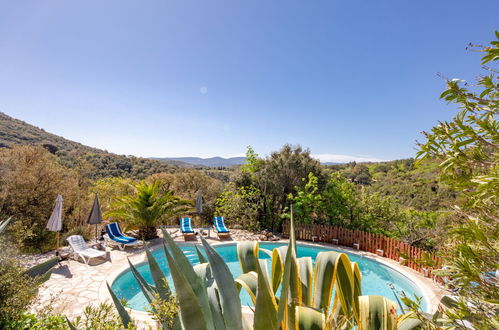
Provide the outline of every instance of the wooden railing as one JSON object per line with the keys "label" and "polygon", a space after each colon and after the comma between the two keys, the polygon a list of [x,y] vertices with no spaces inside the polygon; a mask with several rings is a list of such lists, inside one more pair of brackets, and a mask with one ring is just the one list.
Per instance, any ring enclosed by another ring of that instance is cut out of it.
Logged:
{"label": "wooden railing", "polygon": [[[441,268],[442,262],[441,258],[431,254],[423,249],[407,244],[396,239],[377,234],[335,226],[313,224],[315,225],[299,224],[295,224],[295,239],[302,240],[330,243],[373,253],[399,262],[403,261],[405,266],[409,267],[419,272],[425,276],[432,278],[437,281],[442,282],[440,278],[432,274],[433,270]],[[283,224],[283,238],[289,238],[289,221]],[[433,261],[433,266],[423,265],[423,261],[425,256]],[[405,261],[401,259],[403,253]]]}

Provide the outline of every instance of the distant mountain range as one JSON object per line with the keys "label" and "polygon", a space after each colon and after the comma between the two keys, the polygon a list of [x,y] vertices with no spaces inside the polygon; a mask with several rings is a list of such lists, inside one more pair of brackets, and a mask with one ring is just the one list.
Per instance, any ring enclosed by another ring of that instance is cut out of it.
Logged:
{"label": "distant mountain range", "polygon": [[233,166],[245,164],[244,163],[246,159],[245,157],[233,157],[229,158],[215,157],[208,158],[192,157],[168,157],[166,158],[150,158],[152,159],[166,162],[171,164],[173,162],[180,162],[190,164],[195,166],[218,167],[228,167]]}
{"label": "distant mountain range", "polygon": [[[245,163],[246,157],[232,157],[228,158],[218,157],[205,158],[195,157],[156,157],[144,158],[125,155],[119,155],[85,145],[56,135],[0,112],[0,148],[9,148],[15,145],[37,145],[42,146],[59,157],[65,166],[74,167],[78,159],[82,157],[94,166],[94,177],[119,176],[142,178],[154,173],[175,171],[181,168],[210,167],[228,167],[241,165]],[[322,165],[332,165],[341,164],[327,162]]]}
{"label": "distant mountain range", "polygon": [[[229,158],[217,157],[206,158],[194,157],[179,157],[157,158],[153,157],[149,159],[152,159],[167,162],[174,165],[176,161],[180,166],[188,164],[198,167],[200,166],[213,167],[227,167],[241,165],[245,163],[246,159],[245,157],[233,157]],[[322,165],[339,165],[345,163],[333,162],[321,162]]]}

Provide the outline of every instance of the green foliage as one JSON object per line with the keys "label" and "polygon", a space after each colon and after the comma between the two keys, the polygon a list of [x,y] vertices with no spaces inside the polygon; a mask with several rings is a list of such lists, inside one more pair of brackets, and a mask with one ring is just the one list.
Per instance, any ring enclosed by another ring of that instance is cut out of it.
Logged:
{"label": "green foliage", "polygon": [[[321,187],[325,184],[326,177],[318,160],[311,157],[309,150],[305,150],[298,146],[285,145],[278,151],[274,152],[268,157],[264,159],[258,158],[251,148],[247,151],[250,157],[250,163],[241,174],[241,177],[236,181],[237,187],[247,187],[252,186],[258,189],[261,194],[261,203],[259,206],[259,221],[261,227],[269,227],[273,229],[278,229],[281,223],[281,215],[283,211],[289,204],[288,196],[293,193],[297,187],[303,187],[307,182],[302,180],[311,173],[318,178],[318,182]],[[251,168],[251,175],[249,172]]]}
{"label": "green foliage", "polygon": [[256,152],[255,152],[251,146],[247,147],[246,157],[246,161],[244,165],[240,169],[243,174],[245,174],[249,175],[252,179],[255,179],[254,174],[255,176],[256,171],[259,169],[262,164],[262,160],[261,160]]}
{"label": "green foliage", "polygon": [[[357,184],[368,192],[377,192],[383,195],[390,196],[403,208],[408,208],[425,211],[437,211],[449,209],[455,202],[459,196],[456,190],[452,189],[448,184],[438,179],[440,172],[439,164],[435,160],[430,158],[415,167],[413,159],[407,159],[376,163],[336,165],[327,167],[334,173],[338,173],[349,181]],[[363,165],[364,172],[367,168],[371,179],[367,182],[355,177],[351,175],[353,169]]]}
{"label": "green foliage", "polygon": [[360,211],[359,202],[359,192],[353,184],[343,177],[337,174],[332,174],[323,193],[323,199],[324,211],[329,224],[344,226],[349,227],[353,227],[359,216]]}
{"label": "green foliage", "polygon": [[259,190],[253,186],[248,186],[236,187],[235,184],[228,184],[216,201],[215,216],[224,216],[227,226],[234,228],[238,227],[249,230],[260,230],[258,220],[257,222],[260,203],[261,195]]}
{"label": "green foliage", "polygon": [[[477,78],[476,83],[469,83],[459,79],[447,80],[447,90],[442,93],[441,98],[458,106],[459,110],[452,121],[441,122],[425,134],[426,141],[420,145],[419,159],[438,158],[441,162],[442,178],[456,189],[462,191],[463,201],[455,211],[456,217],[459,221],[451,232],[445,250],[447,269],[443,272],[450,280],[450,285],[459,293],[459,301],[452,307],[447,310],[446,314],[454,326],[463,327],[463,320],[469,321],[470,326],[487,329],[499,328],[499,292],[497,288],[497,278],[490,274],[499,268],[499,192],[499,125],[497,118],[499,107],[499,86],[496,68],[488,66],[484,68],[488,73]],[[483,52],[482,63],[496,64],[499,59],[499,33],[496,31],[496,40],[485,47],[476,47],[479,51]]]}
{"label": "green foliage", "polygon": [[371,183],[371,174],[368,167],[366,165],[362,164],[358,164],[355,162],[354,162],[347,164],[347,168],[343,171],[343,175],[347,178],[352,182],[353,182],[366,185]]}
{"label": "green foliage", "polygon": [[24,320],[24,313],[37,294],[39,285],[46,281],[50,277],[53,267],[57,264],[58,258],[53,258],[28,269],[23,269],[16,260],[12,257],[13,251],[8,248],[8,242],[6,242],[4,234],[12,218],[0,222],[0,328],[19,328],[15,325]]}
{"label": "green foliage", "polygon": [[163,192],[159,181],[154,181],[149,184],[143,181],[133,186],[135,190],[134,194],[117,197],[111,206],[111,210],[105,213],[105,217],[116,219],[123,221],[130,226],[139,229],[139,236],[147,240],[157,237],[156,232],[156,227],[188,211],[192,209],[192,202],[187,200],[183,200],[173,195],[171,191],[167,190]]}
{"label": "green foliage", "polygon": [[89,305],[84,308],[83,315],[76,317],[76,319],[71,322],[74,327],[78,329],[109,330],[120,330],[125,328],[130,329],[136,328],[132,325],[125,327],[122,322],[120,318],[116,312],[112,304],[106,303],[102,303],[97,305]]}
{"label": "green foliage", "polygon": [[288,195],[288,199],[294,206],[294,210],[297,217],[301,222],[310,224],[318,221],[317,218],[323,214],[321,214],[324,208],[322,195],[319,193],[318,178],[312,173],[308,173],[308,180],[302,179],[307,182],[303,188],[297,187],[295,195],[291,194]]}
{"label": "green foliage", "polygon": [[24,270],[19,266],[15,260],[8,258],[1,258],[0,267],[0,328],[6,327],[10,324],[17,321],[21,318],[23,313],[27,308],[36,295],[37,291],[29,288],[36,288],[35,279],[23,274]]}
{"label": "green foliage", "polygon": [[18,319],[2,325],[4,329],[10,329],[14,330],[21,329],[53,330],[64,330],[69,329],[66,320],[63,316],[50,313],[42,313],[38,314],[24,313]]}
{"label": "green foliage", "polygon": [[208,175],[199,170],[186,170],[175,173],[161,173],[152,175],[146,179],[147,182],[151,182],[156,180],[160,182],[162,191],[170,190],[174,195],[187,200],[196,200],[198,191],[201,191],[203,200],[203,207],[201,217],[204,224],[211,224],[214,212],[215,212],[215,203],[220,194],[222,193],[224,186],[223,182]]}
{"label": "green foliage", "polygon": [[[313,174],[309,174],[308,180],[304,188],[296,187],[296,194],[290,194],[289,198],[294,204],[297,222],[306,223],[320,223],[335,225],[353,229],[358,229],[401,239],[406,242],[427,248],[433,248],[438,242],[436,238],[440,230],[445,230],[442,225],[445,219],[445,213],[429,211],[420,211],[409,208],[403,209],[393,196],[388,196],[357,185],[338,173],[332,173],[330,178],[323,190],[319,189],[318,180]],[[289,218],[289,212],[284,216]],[[436,226],[442,229],[435,230]]]}
{"label": "green foliage", "polygon": [[153,319],[157,321],[163,325],[165,329],[173,329],[178,316],[178,303],[175,297],[173,296],[169,299],[162,299],[156,292],[154,295],[154,300],[150,304],[149,312],[153,317]]}
{"label": "green foliage", "polygon": [[41,147],[33,147],[23,146],[10,149],[0,149],[0,196],[1,214],[7,217],[12,216],[14,221],[8,226],[9,236],[15,245],[24,251],[33,252],[45,251],[55,246],[55,234],[46,230],[45,227],[52,211],[57,194],[64,194],[63,214],[65,230],[81,223],[81,210],[79,202],[80,184],[77,173],[56,163],[55,158]]}
{"label": "green foliage", "polygon": [[[134,193],[133,180],[128,178],[116,177],[109,177],[100,179],[93,181],[91,186],[89,188],[90,195],[93,193],[97,193],[99,198],[99,202],[101,207],[101,211],[105,213],[111,209],[112,204],[117,196],[122,196],[132,194]],[[88,202],[92,201],[89,195]]]}

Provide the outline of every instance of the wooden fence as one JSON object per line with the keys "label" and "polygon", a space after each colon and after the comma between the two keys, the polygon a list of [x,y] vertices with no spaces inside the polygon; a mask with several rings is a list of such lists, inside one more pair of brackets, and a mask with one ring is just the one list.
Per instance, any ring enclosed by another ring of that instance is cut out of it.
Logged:
{"label": "wooden fence", "polygon": [[[442,282],[440,278],[432,274],[433,270],[441,268],[442,262],[441,258],[431,254],[423,249],[409,245],[396,239],[383,236],[383,235],[348,229],[341,227],[326,225],[319,225],[295,224],[295,239],[302,240],[330,243],[352,248],[357,248],[357,243],[359,250],[373,253],[400,262],[401,254],[405,255],[405,266],[409,267],[428,277],[430,277],[439,282]],[[289,238],[289,221],[283,224],[283,238]],[[428,266],[424,261],[426,258],[431,259],[434,265]]]}

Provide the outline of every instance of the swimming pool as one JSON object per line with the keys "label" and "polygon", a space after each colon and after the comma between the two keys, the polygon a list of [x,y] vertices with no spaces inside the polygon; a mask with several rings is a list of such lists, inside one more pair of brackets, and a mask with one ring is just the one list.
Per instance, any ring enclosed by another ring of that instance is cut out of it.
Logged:
{"label": "swimming pool", "polygon": [[[396,301],[393,291],[390,289],[389,284],[393,285],[397,291],[404,291],[409,297],[413,298],[414,296],[423,297],[421,308],[427,310],[427,302],[421,290],[411,280],[394,269],[378,262],[373,259],[368,258],[355,254],[347,253],[351,261],[357,262],[362,274],[362,295],[380,295]],[[136,310],[144,311],[148,304],[146,299],[129,269],[119,275],[112,284],[112,289],[119,298],[125,298],[128,302],[128,306]],[[214,245],[215,249],[226,262],[230,270],[236,279],[242,273],[237,255],[236,244]],[[314,263],[318,253],[322,251],[332,251],[345,252],[336,249],[303,244],[297,244],[297,256],[302,257],[307,256],[311,257]],[[161,247],[152,252],[166,276],[173,290],[173,281],[170,274],[164,252]],[[180,247],[192,264],[200,263],[194,245],[181,245]],[[141,263],[135,266],[148,283],[153,284],[152,277],[147,263]],[[242,306],[253,305],[249,296],[243,288],[241,291],[241,302]],[[286,244],[283,243],[260,243],[261,248],[272,250],[272,249]],[[264,253],[260,253],[260,258],[268,259],[270,265],[270,257]]]}

